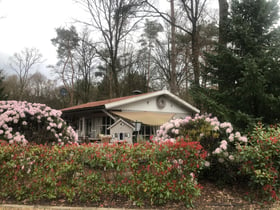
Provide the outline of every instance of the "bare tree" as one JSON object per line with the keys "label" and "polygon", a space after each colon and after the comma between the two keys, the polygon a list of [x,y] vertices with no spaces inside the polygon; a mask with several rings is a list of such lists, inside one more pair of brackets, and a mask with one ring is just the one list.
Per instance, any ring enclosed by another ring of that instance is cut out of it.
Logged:
{"label": "bare tree", "polygon": [[47,81],[47,77],[41,73],[37,71],[38,72],[36,72],[30,76],[29,81],[30,85],[29,86],[30,91],[29,89],[29,93],[30,92],[32,96],[37,97],[42,97],[40,96],[44,95],[44,87],[46,86],[45,84]]}
{"label": "bare tree", "polygon": [[[199,24],[205,9],[205,5],[207,0],[178,0],[179,6],[182,12],[181,16],[186,18],[187,21],[183,21],[187,24],[181,24],[178,22],[174,21],[174,17],[171,15],[161,11],[156,7],[148,0],[144,1],[161,17],[166,21],[180,30],[184,32],[189,36],[191,37],[191,58],[194,75],[194,84],[199,86],[200,82],[200,77],[199,54]],[[173,0],[171,2],[171,10],[173,6],[173,4],[172,6]]]}
{"label": "bare tree", "polygon": [[139,10],[143,5],[143,0],[77,0],[89,13],[91,18],[91,22],[83,22],[87,25],[92,27],[99,32],[100,32],[102,40],[100,44],[101,46],[97,52],[104,62],[106,67],[107,67],[108,75],[112,76],[112,82],[114,86],[114,93],[113,97],[120,95],[120,90],[118,78],[119,74],[121,70],[119,64],[119,55],[120,45],[124,40],[132,31],[136,29],[136,25],[142,19],[136,14],[139,14]]}
{"label": "bare tree", "polygon": [[10,75],[6,77],[5,76],[5,80],[3,80],[3,86],[5,87],[4,91],[7,96],[8,94],[8,99],[11,100],[19,100],[19,82],[18,82],[19,80],[17,75],[13,74],[14,75]]}
{"label": "bare tree", "polygon": [[176,87],[176,49],[175,32],[175,28],[176,20],[175,15],[174,0],[170,0],[170,10],[171,32],[171,51],[170,55],[171,69],[170,88],[170,91],[173,93],[175,93],[177,88]]}
{"label": "bare tree", "polygon": [[10,62],[9,64],[11,68],[15,71],[19,79],[19,100],[22,100],[23,94],[28,84],[28,79],[31,71],[36,65],[41,63],[43,62],[42,57],[42,55],[37,48],[24,48],[20,53],[16,53],[11,57],[10,58]]}
{"label": "bare tree", "polygon": [[87,103],[90,99],[91,92],[93,84],[94,70],[94,62],[96,58],[96,48],[89,36],[90,36],[89,31],[86,27],[79,36],[80,36],[79,41],[79,45],[76,50],[75,60],[76,64],[78,67],[78,76],[79,78],[77,84],[77,89],[76,94],[82,102],[83,103]]}

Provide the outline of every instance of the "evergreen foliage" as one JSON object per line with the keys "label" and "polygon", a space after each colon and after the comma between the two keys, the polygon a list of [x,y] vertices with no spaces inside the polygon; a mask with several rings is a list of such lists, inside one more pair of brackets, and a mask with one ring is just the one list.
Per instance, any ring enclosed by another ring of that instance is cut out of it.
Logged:
{"label": "evergreen foliage", "polygon": [[248,1],[243,1],[233,0],[231,7],[231,13],[228,21],[227,36],[228,39],[226,47],[217,45],[215,53],[206,55],[207,59],[207,64],[205,67],[205,76],[209,83],[205,88],[193,89],[194,96],[203,106],[207,111],[213,113],[223,120],[230,121],[240,128],[245,128],[246,125],[250,125],[254,121],[261,120],[266,123],[274,123],[279,121],[280,115],[280,111],[278,108],[280,104],[279,86],[280,73],[279,64],[280,28],[275,28],[275,24],[278,19],[278,10],[277,1],[256,0]]}

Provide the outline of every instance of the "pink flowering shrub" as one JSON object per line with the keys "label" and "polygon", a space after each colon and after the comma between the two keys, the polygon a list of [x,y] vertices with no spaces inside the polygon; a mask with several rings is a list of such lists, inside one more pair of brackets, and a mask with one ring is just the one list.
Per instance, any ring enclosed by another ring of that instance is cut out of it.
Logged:
{"label": "pink flowering shrub", "polygon": [[0,139],[8,141],[10,143],[21,143],[25,144],[29,142],[43,143],[52,142],[63,144],[77,141],[77,135],[71,127],[67,125],[65,121],[60,117],[62,113],[60,111],[52,109],[44,104],[32,103],[17,101],[0,101]]}
{"label": "pink flowering shrub", "polygon": [[206,168],[205,171],[210,170],[214,178],[227,174],[230,179],[229,171],[224,171],[234,169],[236,164],[235,160],[236,158],[236,153],[241,145],[245,145],[247,142],[247,137],[240,134],[240,132],[234,132],[232,124],[228,122],[220,122],[217,118],[207,114],[203,115],[197,115],[193,118],[188,116],[184,119],[175,119],[168,122],[161,126],[159,130],[157,131],[157,135],[154,139],[159,142],[164,142],[168,141],[175,142],[176,140],[186,136],[192,141],[198,141],[208,153],[205,164]]}

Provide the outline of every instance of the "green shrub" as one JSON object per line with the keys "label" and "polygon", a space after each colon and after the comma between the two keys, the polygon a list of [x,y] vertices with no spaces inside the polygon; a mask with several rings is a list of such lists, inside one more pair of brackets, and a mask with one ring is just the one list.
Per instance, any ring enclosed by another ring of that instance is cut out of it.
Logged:
{"label": "green shrub", "polygon": [[200,185],[196,182],[198,170],[203,166],[206,154],[198,142],[187,142],[183,139],[174,143],[156,144],[152,143],[129,145],[130,144],[78,145],[55,146],[37,145],[28,144],[24,147],[16,144],[8,145],[3,144],[0,148],[0,199],[13,199],[31,201],[62,199],[72,202],[76,201],[83,202],[97,203],[101,201],[103,197],[116,198],[120,197],[130,200],[136,204],[141,205],[147,202],[151,204],[158,205],[166,203],[170,201],[178,201],[185,202],[185,206],[191,206],[193,200],[200,194]]}
{"label": "green shrub", "polygon": [[157,133],[157,135],[154,139],[159,142],[164,142],[168,141],[175,142],[177,138],[188,137],[192,141],[198,141],[207,152],[207,156],[204,168],[200,176],[223,183],[224,182],[232,182],[236,181],[238,169],[238,165],[235,160],[236,158],[236,153],[241,145],[245,145],[247,141],[247,138],[238,132],[233,132],[233,126],[228,122],[221,123],[216,117],[211,117],[211,115],[197,115],[193,118],[188,116],[184,119],[178,119],[172,120],[161,126]]}
{"label": "green shrub", "polygon": [[279,175],[280,165],[280,154],[279,156],[280,148],[280,130],[278,126],[274,126],[266,127],[260,123],[255,127],[255,128],[250,137],[247,145],[240,148],[239,159],[241,164],[240,173],[247,176],[249,181],[249,186],[254,190],[255,194],[250,196],[254,199],[256,197],[263,199],[265,201],[274,201],[279,199],[280,185]]}

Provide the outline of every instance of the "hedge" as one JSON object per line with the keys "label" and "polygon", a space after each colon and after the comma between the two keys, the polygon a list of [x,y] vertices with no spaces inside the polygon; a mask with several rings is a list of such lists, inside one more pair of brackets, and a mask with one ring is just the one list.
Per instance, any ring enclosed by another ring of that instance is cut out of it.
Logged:
{"label": "hedge", "polygon": [[83,202],[98,203],[105,197],[109,197],[113,199],[120,198],[129,200],[140,206],[147,202],[152,205],[157,205],[164,204],[170,201],[180,201],[184,202],[186,206],[191,206],[194,199],[200,195],[200,186],[196,180],[197,174],[203,165],[206,154],[199,142],[189,142],[185,139],[181,139],[175,143],[168,142],[160,144],[154,143],[136,144],[132,145],[126,144],[117,144],[69,145],[63,146],[55,145],[51,147],[46,145],[29,144],[25,146],[14,144],[2,144],[0,148],[0,199],[12,199],[30,201],[34,201],[60,199],[65,199],[69,202],[74,202],[78,201]]}

